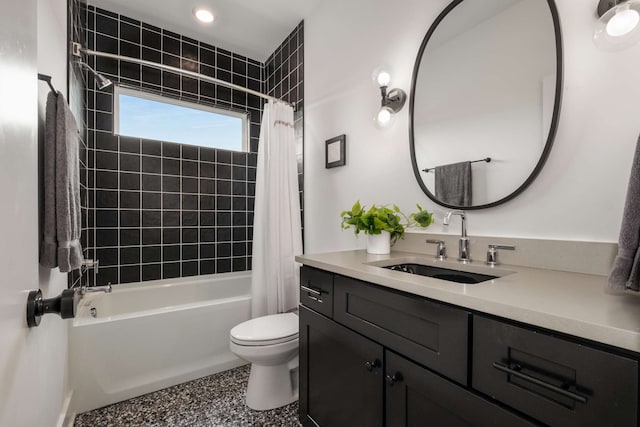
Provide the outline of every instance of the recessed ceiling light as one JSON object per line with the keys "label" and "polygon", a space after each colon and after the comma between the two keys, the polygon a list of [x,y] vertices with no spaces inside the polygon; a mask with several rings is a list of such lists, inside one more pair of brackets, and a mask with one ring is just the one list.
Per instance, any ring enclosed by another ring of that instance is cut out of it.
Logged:
{"label": "recessed ceiling light", "polygon": [[203,23],[210,23],[214,21],[214,17],[213,13],[209,10],[204,8],[195,8],[193,11],[194,16],[198,19],[197,20]]}

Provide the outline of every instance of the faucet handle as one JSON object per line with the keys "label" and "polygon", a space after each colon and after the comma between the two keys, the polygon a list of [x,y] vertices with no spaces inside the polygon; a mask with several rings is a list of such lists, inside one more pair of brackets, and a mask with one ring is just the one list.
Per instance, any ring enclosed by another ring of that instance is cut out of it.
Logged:
{"label": "faucet handle", "polygon": [[427,238],[426,243],[433,244],[437,244],[435,259],[443,260],[447,258],[445,243],[443,240],[438,240],[428,239]]}
{"label": "faucet handle", "polygon": [[486,260],[485,264],[492,266],[499,265],[498,258],[498,249],[509,250],[515,250],[515,246],[511,245],[493,244],[489,244],[486,256]]}

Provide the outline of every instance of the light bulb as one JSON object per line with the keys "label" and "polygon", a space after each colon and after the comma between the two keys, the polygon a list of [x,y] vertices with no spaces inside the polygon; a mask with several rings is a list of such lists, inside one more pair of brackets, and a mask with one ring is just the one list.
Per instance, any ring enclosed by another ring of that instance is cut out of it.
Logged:
{"label": "light bulb", "polygon": [[205,23],[210,23],[214,21],[214,17],[213,13],[209,10],[202,8],[196,8],[193,12],[194,15],[200,22]]}
{"label": "light bulb", "polygon": [[375,69],[372,73],[372,79],[376,84],[376,85],[380,87],[389,85],[391,80],[391,75],[386,66],[380,66]]}
{"label": "light bulb", "polygon": [[626,0],[611,8],[602,10],[607,5],[606,0],[601,0],[601,4],[597,11],[602,14],[596,23],[593,40],[600,49],[608,51],[618,51],[632,46],[640,42],[640,0]]}
{"label": "light bulb", "polygon": [[385,106],[380,108],[375,117],[375,121],[378,127],[383,128],[389,127],[393,123],[395,115],[390,108]]}
{"label": "light bulb", "polygon": [[391,78],[390,73],[385,70],[381,70],[383,71],[380,71],[377,77],[377,82],[379,86],[388,86],[391,80]]}
{"label": "light bulb", "polygon": [[615,14],[609,21],[606,26],[606,30],[609,35],[613,37],[618,37],[623,36],[633,30],[638,24],[640,20],[640,14],[635,10],[623,7],[615,13]]}

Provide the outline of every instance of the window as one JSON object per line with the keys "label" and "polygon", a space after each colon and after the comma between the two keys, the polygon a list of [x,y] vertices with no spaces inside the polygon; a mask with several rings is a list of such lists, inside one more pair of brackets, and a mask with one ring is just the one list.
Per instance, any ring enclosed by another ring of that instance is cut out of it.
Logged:
{"label": "window", "polygon": [[116,86],[114,90],[114,133],[125,136],[173,142],[206,147],[238,151],[247,151],[247,114],[240,113],[173,99]]}

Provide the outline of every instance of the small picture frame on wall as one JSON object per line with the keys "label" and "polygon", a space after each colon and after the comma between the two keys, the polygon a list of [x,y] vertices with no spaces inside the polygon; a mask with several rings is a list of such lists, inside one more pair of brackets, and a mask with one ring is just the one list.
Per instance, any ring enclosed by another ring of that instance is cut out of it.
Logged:
{"label": "small picture frame on wall", "polygon": [[347,135],[343,134],[327,140],[326,139],[325,154],[325,168],[332,168],[346,165],[346,136]]}

